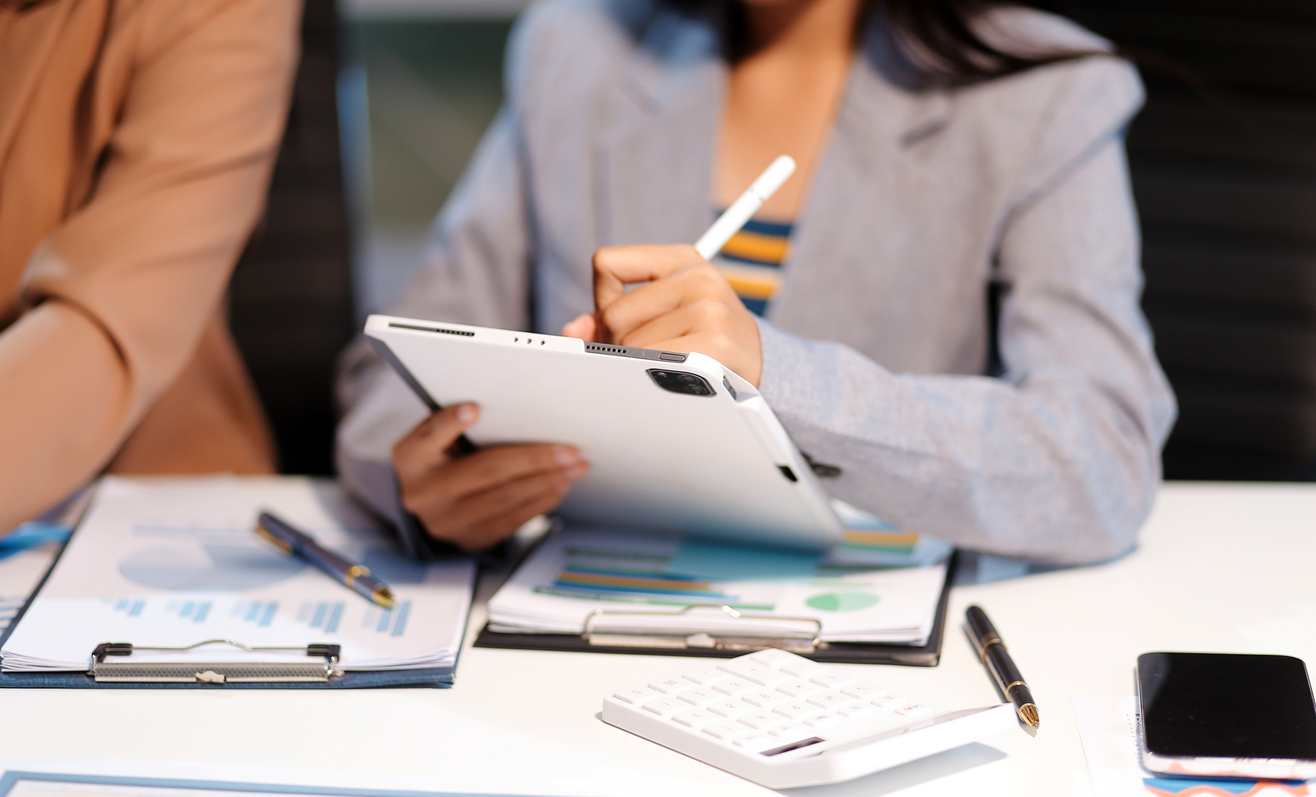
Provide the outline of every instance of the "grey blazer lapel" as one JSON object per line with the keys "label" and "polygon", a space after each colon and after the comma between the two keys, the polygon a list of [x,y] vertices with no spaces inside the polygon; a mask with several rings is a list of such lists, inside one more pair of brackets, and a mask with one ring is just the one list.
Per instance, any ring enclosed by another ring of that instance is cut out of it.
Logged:
{"label": "grey blazer lapel", "polygon": [[725,83],[725,66],[721,56],[721,31],[708,20],[696,20],[664,7],[655,14],[626,70],[612,91],[608,107],[609,121],[602,126],[597,148],[600,185],[599,221],[600,245],[693,243],[710,221],[713,156]]}
{"label": "grey blazer lapel", "polygon": [[[770,319],[783,328],[808,337],[842,341],[870,352],[890,348],[894,354],[906,342],[893,339],[893,332],[909,328],[901,318],[875,319],[874,297],[913,296],[927,280],[906,256],[918,242],[908,240],[909,233],[923,228],[918,219],[927,184],[919,177],[926,172],[925,149],[950,122],[952,105],[945,91],[919,88],[912,68],[891,39],[879,16],[871,25],[853,65],[844,96],[796,226],[780,292],[770,306]],[[889,220],[881,230],[873,230],[871,219]],[[884,309],[899,303],[883,302]]]}

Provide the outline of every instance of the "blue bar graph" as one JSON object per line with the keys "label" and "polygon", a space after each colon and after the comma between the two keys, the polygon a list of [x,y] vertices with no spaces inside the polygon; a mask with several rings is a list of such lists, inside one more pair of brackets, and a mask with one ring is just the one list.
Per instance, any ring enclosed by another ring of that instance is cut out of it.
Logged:
{"label": "blue bar graph", "polygon": [[128,617],[140,617],[145,607],[145,599],[119,598],[113,601],[113,611],[124,612]]}
{"label": "blue bar graph", "polygon": [[373,624],[378,633],[391,635],[396,637],[404,635],[410,610],[411,601],[404,601],[391,609],[380,609],[373,606],[366,614],[366,618],[362,625],[368,626]]}
{"label": "blue bar graph", "polygon": [[392,631],[392,636],[399,637],[404,634],[411,604],[411,601],[403,601],[397,608],[397,618]]}
{"label": "blue bar graph", "polygon": [[177,615],[180,619],[189,620],[196,624],[201,624],[205,622],[209,614],[212,605],[212,601],[197,601],[189,600],[181,603],[171,602],[167,604],[166,611]]}
{"label": "blue bar graph", "polygon": [[[249,603],[236,603],[231,613],[234,617],[240,617],[242,622],[251,623],[261,627],[269,627],[278,611],[279,602],[275,601],[263,602],[258,601]],[[209,610],[209,602],[203,604],[199,613]]]}
{"label": "blue bar graph", "polygon": [[335,633],[342,618],[344,607],[344,603],[336,603],[325,626],[326,633]]}
{"label": "blue bar graph", "polygon": [[313,604],[304,604],[298,615],[299,619],[305,622],[309,616],[308,625],[312,628],[322,629],[327,633],[335,633],[340,625],[344,611],[344,603],[340,602],[330,603],[326,601]]}

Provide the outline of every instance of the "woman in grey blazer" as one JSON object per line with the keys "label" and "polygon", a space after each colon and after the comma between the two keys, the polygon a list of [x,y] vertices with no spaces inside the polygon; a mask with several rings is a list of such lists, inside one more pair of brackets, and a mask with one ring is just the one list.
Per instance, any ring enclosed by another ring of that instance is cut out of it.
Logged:
{"label": "woman in grey blazer", "polygon": [[[1060,563],[1094,562],[1126,551],[1150,510],[1160,478],[1159,453],[1176,411],[1138,304],[1142,284],[1136,218],[1129,189],[1121,134],[1143,99],[1133,67],[1100,51],[1106,44],[1061,19],[1021,9],[982,11],[967,0],[936,3],[968,18],[970,49],[949,49],[918,25],[920,0],[742,0],[681,3],[658,0],[545,0],[522,17],[509,44],[506,103],[432,231],[428,267],[395,310],[401,314],[497,327],[593,332],[592,257],[603,246],[690,243],[706,228],[732,177],[731,122],[770,143],[772,133],[735,117],[741,66],[765,50],[744,47],[746,22],[760,15],[849,3],[855,33],[802,171],[801,188],[781,206],[794,222],[780,287],[762,317],[751,316],[730,292],[704,281],[727,326],[712,335],[727,347],[708,351],[754,379],[803,452],[841,472],[823,484],[836,496],[894,522],[979,550]],[[348,411],[339,430],[338,460],[345,484],[402,526],[408,549],[421,556],[491,545],[533,514],[550,509],[588,468],[570,448],[532,445],[456,458],[447,445],[478,418],[478,408],[463,404],[432,416],[392,373],[360,346],[349,353],[339,391]],[[602,276],[647,257],[676,271],[712,267],[691,261],[688,247],[623,248],[594,257]]]}

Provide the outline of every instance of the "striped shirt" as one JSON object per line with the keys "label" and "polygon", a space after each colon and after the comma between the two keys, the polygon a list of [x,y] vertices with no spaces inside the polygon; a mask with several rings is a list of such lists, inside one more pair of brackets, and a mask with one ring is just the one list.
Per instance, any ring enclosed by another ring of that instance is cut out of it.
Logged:
{"label": "striped shirt", "polygon": [[712,260],[750,311],[761,316],[765,315],[768,304],[776,293],[782,281],[782,265],[789,254],[792,224],[761,221],[752,218]]}

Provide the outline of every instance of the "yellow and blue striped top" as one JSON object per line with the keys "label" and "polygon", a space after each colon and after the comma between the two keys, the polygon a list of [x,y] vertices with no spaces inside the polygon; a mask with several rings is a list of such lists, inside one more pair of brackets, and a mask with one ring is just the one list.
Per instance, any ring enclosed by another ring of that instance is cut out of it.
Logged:
{"label": "yellow and blue striped top", "polygon": [[788,223],[770,222],[751,219],[712,260],[748,309],[758,315],[764,316],[769,303],[778,290],[782,280],[782,266],[789,254],[789,241],[793,225]]}

